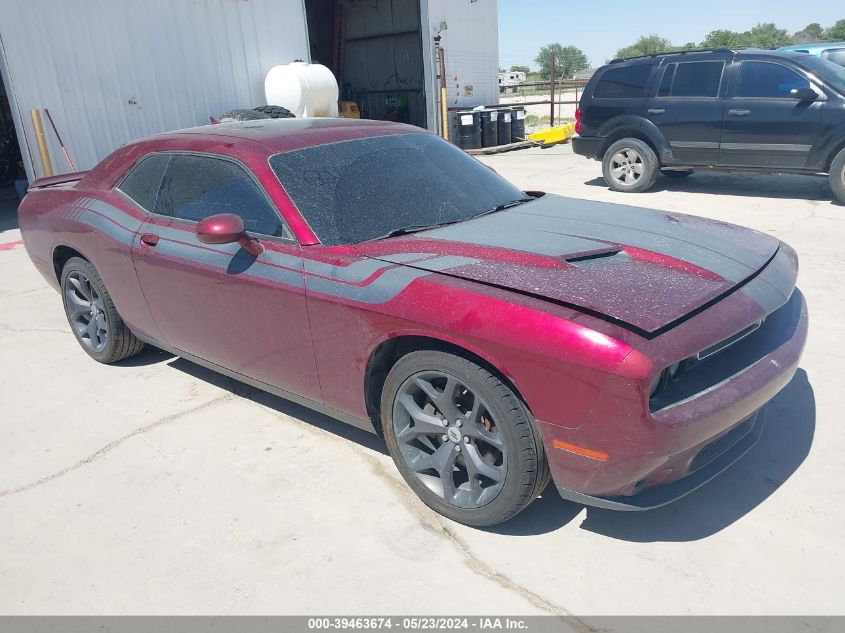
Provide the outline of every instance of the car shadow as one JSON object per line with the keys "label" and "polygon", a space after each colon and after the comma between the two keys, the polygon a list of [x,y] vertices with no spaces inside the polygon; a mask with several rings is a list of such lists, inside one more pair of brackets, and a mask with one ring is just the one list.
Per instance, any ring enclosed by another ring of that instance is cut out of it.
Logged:
{"label": "car shadow", "polygon": [[[814,392],[804,369],[799,369],[788,385],[768,404],[765,429],[758,444],[730,468],[698,490],[665,507],[643,512],[621,512],[588,507],[580,528],[616,539],[634,542],[682,542],[699,540],[719,532],[750,512],[778,490],[807,457],[814,437],[816,413]],[[305,422],[334,435],[384,455],[388,454],[383,440],[375,435],[303,406],[230,378],[185,359],[148,346],[140,355],[117,363],[122,366],[141,366],[165,362],[167,366],[276,411]],[[552,482],[532,504],[512,520],[485,530],[493,533],[516,536],[532,536],[556,531],[584,513],[585,506],[562,499]]]}
{"label": "car shadow", "polygon": [[169,367],[264,406],[307,423],[341,438],[354,442],[371,450],[386,455],[387,451],[383,440],[375,434],[357,428],[326,415],[223,375],[215,371],[148,345],[140,354],[115,364],[126,367],[139,367],[164,362]]}
{"label": "car shadow", "polygon": [[[828,201],[835,205],[840,204],[833,196],[828,179],[817,176],[777,173],[764,174],[747,172],[700,171],[682,179],[663,177],[659,177],[652,188],[642,194],[646,195],[663,192],[677,192],[705,194],[820,201]],[[590,186],[602,187],[609,190],[604,178],[599,176],[583,183]]]}
{"label": "car shadow", "polygon": [[[799,369],[793,379],[768,405],[765,429],[759,443],[730,468],[701,488],[672,504],[651,511],[623,512],[588,507],[580,528],[616,539],[633,542],[684,542],[702,539],[721,531],[750,512],[778,490],[807,457],[814,437],[816,412],[814,393],[804,370]],[[586,508],[582,505],[564,501],[551,484],[541,498],[508,523],[490,528],[493,532],[512,535],[534,535],[553,531],[569,523]]]}

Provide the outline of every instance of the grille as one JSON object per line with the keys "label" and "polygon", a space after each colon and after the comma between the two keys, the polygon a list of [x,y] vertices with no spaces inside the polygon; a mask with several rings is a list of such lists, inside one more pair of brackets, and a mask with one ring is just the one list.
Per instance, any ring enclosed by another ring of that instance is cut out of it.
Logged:
{"label": "grille", "polygon": [[751,416],[734,428],[712,441],[703,448],[699,452],[690,464],[690,472],[699,469],[714,460],[735,445],[753,429],[754,420],[754,416]]}

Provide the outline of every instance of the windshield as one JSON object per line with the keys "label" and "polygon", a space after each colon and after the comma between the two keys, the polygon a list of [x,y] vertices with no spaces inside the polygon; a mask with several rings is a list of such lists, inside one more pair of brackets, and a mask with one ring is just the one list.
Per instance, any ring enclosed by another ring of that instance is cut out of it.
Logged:
{"label": "windshield", "polygon": [[478,161],[436,135],[427,133],[410,133],[344,141],[286,152],[272,156],[269,163],[290,197],[321,242],[327,245],[357,244],[408,227],[436,225],[464,220],[513,200],[524,198],[525,194]]}
{"label": "windshield", "polygon": [[799,63],[837,91],[845,95],[845,67],[828,60],[813,56],[801,57]]}

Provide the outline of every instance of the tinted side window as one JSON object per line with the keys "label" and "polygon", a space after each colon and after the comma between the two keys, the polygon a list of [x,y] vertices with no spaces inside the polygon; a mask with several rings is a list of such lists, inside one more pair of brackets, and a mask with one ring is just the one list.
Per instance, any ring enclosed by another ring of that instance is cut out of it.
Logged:
{"label": "tinted side window", "polygon": [[257,184],[243,168],[228,160],[203,156],[175,154],[168,169],[164,185],[156,207],[156,213],[192,221],[198,221],[212,215],[223,213],[234,213],[243,219],[246,230],[255,233],[280,237],[289,235],[277,213]]}
{"label": "tinted side window", "polygon": [[841,66],[845,66],[845,49],[831,49],[833,50],[828,50],[822,53],[822,58],[837,64]]}
{"label": "tinted side window", "polygon": [[793,71],[781,65],[772,63],[743,61],[741,65],[735,95],[739,97],[766,98],[782,98],[789,97],[790,89],[810,87],[808,81]]}
{"label": "tinted side window", "polygon": [[653,66],[652,64],[640,64],[636,65],[609,69],[603,74],[596,87],[593,96],[595,98],[639,98],[643,97]]}
{"label": "tinted side window", "polygon": [[118,185],[117,189],[126,195],[142,208],[151,212],[155,209],[156,201],[164,173],[170,158],[169,154],[152,154],[145,157],[137,164],[131,170]]}
{"label": "tinted side window", "polygon": [[664,72],[658,92],[658,97],[667,97],[671,95],[671,90],[675,75],[677,64],[671,64],[666,66]]}
{"label": "tinted side window", "polygon": [[698,62],[678,63],[671,90],[671,95],[675,97],[718,97],[724,63],[720,61],[713,61],[705,62]]}

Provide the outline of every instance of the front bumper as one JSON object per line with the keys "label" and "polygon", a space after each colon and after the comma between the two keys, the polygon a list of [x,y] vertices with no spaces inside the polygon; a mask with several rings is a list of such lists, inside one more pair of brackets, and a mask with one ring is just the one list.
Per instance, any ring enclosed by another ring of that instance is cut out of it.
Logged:
{"label": "front bumper", "polygon": [[[642,510],[659,507],[691,492],[722,472],[756,444],[762,431],[765,406],[795,375],[805,343],[808,327],[808,315],[803,295],[796,289],[791,299],[767,319],[772,327],[760,330],[756,342],[752,335],[734,347],[734,355],[743,355],[757,346],[760,353],[748,366],[715,385],[659,411],[643,411],[642,404],[605,397],[602,405],[580,429],[568,429],[548,423],[539,422],[554,481],[563,497],[580,503],[621,510]],[[600,450],[604,460],[560,449],[556,442]]]}
{"label": "front bumper", "polygon": [[[619,511],[638,511],[655,509],[673,502],[693,492],[726,470],[758,443],[765,425],[765,407],[726,433],[709,443],[715,446],[718,442],[727,440],[725,444],[712,459],[685,477],[673,483],[649,489],[631,496],[621,496],[601,497],[588,495],[560,487],[556,487],[562,498],[581,504]],[[735,431],[740,431],[736,438],[729,437]]]}
{"label": "front bumper", "polygon": [[600,151],[605,139],[598,137],[586,137],[576,136],[571,139],[574,154],[585,156],[589,158],[598,159]]}

